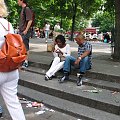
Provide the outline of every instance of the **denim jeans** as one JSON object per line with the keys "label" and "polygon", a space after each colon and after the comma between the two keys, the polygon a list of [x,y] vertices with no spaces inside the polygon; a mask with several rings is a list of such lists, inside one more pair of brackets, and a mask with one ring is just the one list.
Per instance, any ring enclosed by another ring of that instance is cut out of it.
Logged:
{"label": "denim jeans", "polygon": [[[85,73],[86,71],[86,70],[90,69],[91,65],[91,63],[88,56],[87,56],[83,58],[82,58],[79,64],[79,72],[81,73]],[[71,65],[75,66],[74,65],[74,63],[76,60],[77,59],[72,56],[67,56],[64,64],[63,70],[69,72],[71,71]]]}
{"label": "denim jeans", "polygon": [[45,37],[46,39],[49,38],[49,30],[45,30]]}

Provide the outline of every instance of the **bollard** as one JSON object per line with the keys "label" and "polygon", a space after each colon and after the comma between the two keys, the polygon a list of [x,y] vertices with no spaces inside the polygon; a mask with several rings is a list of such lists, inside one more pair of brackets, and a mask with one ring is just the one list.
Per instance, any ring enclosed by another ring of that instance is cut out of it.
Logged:
{"label": "bollard", "polygon": [[1,105],[0,107],[0,117],[2,117],[2,115],[3,111]]}

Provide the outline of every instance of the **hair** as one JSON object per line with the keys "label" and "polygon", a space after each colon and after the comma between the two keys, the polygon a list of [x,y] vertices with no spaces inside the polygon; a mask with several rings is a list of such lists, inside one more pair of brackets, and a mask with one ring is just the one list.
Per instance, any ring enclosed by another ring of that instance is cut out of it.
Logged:
{"label": "hair", "polygon": [[0,0],[0,17],[7,17],[8,14],[7,7],[4,0]]}
{"label": "hair", "polygon": [[23,3],[27,4],[27,0],[20,0],[24,2]]}
{"label": "hair", "polygon": [[58,35],[55,39],[56,42],[58,38],[62,43],[63,44],[65,44],[66,41],[64,36],[62,35]]}
{"label": "hair", "polygon": [[85,36],[83,34],[79,34],[75,37],[78,38],[85,39]]}

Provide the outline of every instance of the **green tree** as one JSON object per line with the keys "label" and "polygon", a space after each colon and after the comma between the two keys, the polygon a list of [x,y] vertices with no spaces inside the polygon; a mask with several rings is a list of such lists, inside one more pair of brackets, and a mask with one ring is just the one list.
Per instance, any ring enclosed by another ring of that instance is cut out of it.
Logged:
{"label": "green tree", "polygon": [[115,16],[110,14],[110,13],[106,11],[104,12],[100,12],[96,14],[93,20],[92,25],[94,27],[100,27],[100,32],[104,32],[104,33],[109,31],[110,33],[114,27],[114,22],[115,18],[114,20]]}
{"label": "green tree", "polygon": [[12,26],[16,26],[16,25],[18,22],[18,18],[19,18],[17,10],[17,1],[15,0],[6,0],[6,3],[8,7],[9,15],[8,17],[9,21],[14,25]]}

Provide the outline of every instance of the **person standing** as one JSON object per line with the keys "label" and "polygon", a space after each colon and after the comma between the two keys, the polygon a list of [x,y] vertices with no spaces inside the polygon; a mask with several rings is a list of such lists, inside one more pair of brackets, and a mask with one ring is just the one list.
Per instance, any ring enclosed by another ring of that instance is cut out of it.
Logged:
{"label": "person standing", "polygon": [[[26,120],[25,117],[23,110],[18,98],[17,93],[17,89],[19,77],[19,73],[17,68],[16,70],[14,70],[10,72],[0,72],[0,92],[4,100],[8,110],[12,119],[13,120]],[[1,48],[5,41],[5,37],[4,37],[8,32],[8,21],[5,19],[3,18],[6,17],[8,15],[7,8],[5,4],[4,0],[0,0],[0,48]],[[9,24],[9,29],[10,29],[9,33],[14,33],[13,27],[12,26],[10,22]]]}
{"label": "person standing", "polygon": [[64,60],[66,56],[70,56],[71,52],[70,49],[70,45],[65,43],[67,42],[66,41],[63,35],[58,35],[55,40],[54,45],[53,53],[54,57],[54,59],[50,68],[46,73],[45,78],[46,81],[52,79],[52,76],[54,76],[56,72],[63,68],[64,62]]}
{"label": "person standing", "polygon": [[69,76],[71,68],[71,65],[76,66],[80,67],[79,68],[79,73],[77,73],[78,80],[77,81],[77,86],[81,86],[82,84],[82,78],[86,71],[90,69],[91,69],[92,63],[91,64],[92,50],[92,46],[89,42],[85,41],[85,37],[81,34],[79,35],[77,35],[75,39],[77,44],[78,44],[78,58],[74,58],[73,56],[67,56],[65,60],[64,67],[63,66],[64,76],[58,81],[61,83],[62,83],[66,80],[69,80]]}
{"label": "person standing", "polygon": [[48,22],[45,24],[44,31],[45,29],[45,38],[47,44],[47,40],[49,37],[50,25]]}
{"label": "person standing", "polygon": [[60,30],[59,32],[60,28],[60,24],[58,22],[54,27],[54,31],[55,37],[60,34]]}
{"label": "person standing", "polygon": [[[27,5],[27,0],[18,0],[18,5],[22,7],[22,9],[20,15],[19,31],[19,34],[22,36],[23,40],[24,43],[27,51],[27,55],[29,55],[29,39],[31,35],[31,26],[33,21],[32,18],[33,14],[31,10]],[[28,66],[28,56],[27,58],[24,63],[23,62],[22,68],[27,68]]]}

